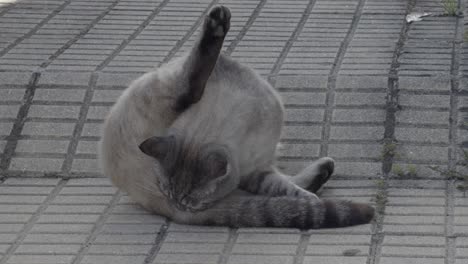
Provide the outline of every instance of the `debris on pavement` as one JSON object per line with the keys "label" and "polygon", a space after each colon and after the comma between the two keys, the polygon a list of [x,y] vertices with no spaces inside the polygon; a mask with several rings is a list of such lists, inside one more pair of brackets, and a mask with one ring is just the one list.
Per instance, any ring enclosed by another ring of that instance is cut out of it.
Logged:
{"label": "debris on pavement", "polygon": [[409,23],[416,21],[422,21],[422,18],[428,16],[432,15],[432,13],[422,12],[412,12],[406,16],[406,20],[408,24]]}

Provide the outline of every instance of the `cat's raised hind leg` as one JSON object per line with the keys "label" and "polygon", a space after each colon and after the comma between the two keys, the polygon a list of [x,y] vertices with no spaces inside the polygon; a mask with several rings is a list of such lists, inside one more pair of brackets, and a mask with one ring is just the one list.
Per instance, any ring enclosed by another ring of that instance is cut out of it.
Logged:
{"label": "cat's raised hind leg", "polygon": [[315,193],[328,181],[334,170],[334,160],[328,157],[324,157],[315,161],[309,165],[299,173],[295,176],[291,177],[291,181],[297,185],[313,193]]}
{"label": "cat's raised hind leg", "polygon": [[242,179],[241,180],[239,187],[243,190],[254,194],[268,196],[284,196],[301,197],[318,198],[315,194],[297,185],[291,181],[289,176],[284,175],[275,169],[270,169],[262,171],[258,171],[249,176]]}
{"label": "cat's raised hind leg", "polygon": [[181,112],[183,111],[200,100],[203,94],[207,82],[215,66],[223,44],[224,39],[230,27],[230,21],[231,15],[229,9],[223,6],[216,6],[210,10],[205,19],[202,32],[197,42],[191,51],[184,65],[184,71],[186,75],[184,78],[187,83],[188,87],[187,91],[182,94],[178,99],[176,105],[176,111]]}

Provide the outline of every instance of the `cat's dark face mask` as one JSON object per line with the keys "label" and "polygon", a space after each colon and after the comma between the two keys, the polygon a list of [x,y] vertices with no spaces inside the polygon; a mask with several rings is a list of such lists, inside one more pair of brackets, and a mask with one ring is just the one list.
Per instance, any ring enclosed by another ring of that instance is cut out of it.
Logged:
{"label": "cat's dark face mask", "polygon": [[235,187],[232,183],[232,167],[230,163],[229,154],[226,148],[220,145],[214,144],[208,144],[197,147],[191,144],[184,144],[183,140],[179,139],[175,136],[169,136],[165,137],[152,137],[145,140],[139,147],[142,152],[154,158],[156,163],[162,167],[162,171],[161,175],[157,175],[158,185],[160,190],[177,209],[184,211],[201,211],[211,206],[217,201],[232,191]]}

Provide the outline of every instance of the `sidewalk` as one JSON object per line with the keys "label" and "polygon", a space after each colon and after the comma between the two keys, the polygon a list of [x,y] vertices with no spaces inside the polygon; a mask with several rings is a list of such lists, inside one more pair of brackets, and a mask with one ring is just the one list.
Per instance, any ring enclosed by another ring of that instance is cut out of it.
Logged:
{"label": "sidewalk", "polygon": [[[195,0],[0,0],[0,264],[107,264],[180,263],[203,264],[468,264],[468,198],[456,188],[456,184],[428,167],[436,165],[443,169],[462,170],[460,148],[468,148],[468,45],[464,42],[464,17],[440,16],[444,11],[439,0],[242,0],[235,1]],[[127,84],[136,77],[188,50],[193,44],[205,14],[216,4],[228,5],[232,13],[231,29],[224,46],[226,53],[256,69],[278,89],[286,105],[286,120],[282,138],[283,146],[278,162],[284,171],[293,174],[317,157],[332,156],[337,162],[336,174],[323,191],[322,196],[373,203],[379,212],[374,223],[350,228],[303,231],[292,229],[230,229],[178,225],[141,209],[100,174],[96,160],[96,148],[104,116]],[[423,10],[435,14],[411,25],[404,22],[408,10]],[[468,1],[460,0],[461,10],[465,10]]]}

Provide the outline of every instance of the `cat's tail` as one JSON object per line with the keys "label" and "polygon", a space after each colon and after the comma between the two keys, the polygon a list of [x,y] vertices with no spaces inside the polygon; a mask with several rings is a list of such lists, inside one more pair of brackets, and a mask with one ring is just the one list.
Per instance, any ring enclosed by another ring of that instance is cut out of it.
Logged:
{"label": "cat's tail", "polygon": [[371,205],[340,200],[319,200],[312,198],[282,196],[278,197],[271,197],[251,195],[236,195],[231,195],[220,201],[215,205],[207,210],[195,213],[183,213],[175,215],[175,221],[187,224],[210,225],[237,227],[282,227],[308,229],[325,228],[343,227],[368,223],[374,218],[374,209]]}

